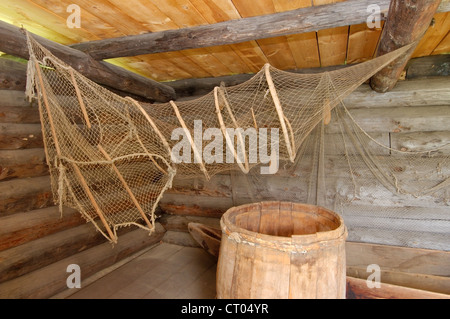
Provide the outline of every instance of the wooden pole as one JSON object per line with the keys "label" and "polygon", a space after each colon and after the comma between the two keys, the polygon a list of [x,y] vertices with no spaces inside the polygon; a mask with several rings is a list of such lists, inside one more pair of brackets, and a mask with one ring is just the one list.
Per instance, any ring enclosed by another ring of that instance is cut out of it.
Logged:
{"label": "wooden pole", "polygon": [[405,55],[397,59],[391,63],[372,77],[370,83],[372,89],[378,92],[386,92],[390,90],[394,87],[411,56],[419,41],[423,36],[428,28],[433,17],[441,1],[442,0],[392,0],[389,7],[388,18],[384,26],[376,56],[380,56],[417,41],[417,44],[412,47]]}

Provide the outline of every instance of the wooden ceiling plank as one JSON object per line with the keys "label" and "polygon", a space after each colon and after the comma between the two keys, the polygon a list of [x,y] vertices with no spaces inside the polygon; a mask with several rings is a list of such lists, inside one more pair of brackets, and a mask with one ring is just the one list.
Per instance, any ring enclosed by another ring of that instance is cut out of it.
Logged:
{"label": "wooden ceiling plank", "polygon": [[348,39],[349,27],[340,27],[332,29],[319,30],[317,34],[321,66],[324,67],[334,65],[340,65],[346,63]]}
{"label": "wooden ceiling plank", "polygon": [[[319,50],[320,60],[321,66],[325,67],[327,66],[345,64],[347,56],[347,49],[349,28],[345,26],[341,27],[333,28],[317,31],[317,35]],[[313,5],[318,6],[340,2],[345,2],[345,0],[313,0]]]}
{"label": "wooden ceiling plank", "polygon": [[[167,1],[155,0],[151,0],[151,3],[155,6],[170,19],[173,21],[173,29],[195,26],[204,24],[208,24],[195,7],[189,0],[173,0]],[[202,72],[206,72],[205,76],[218,76],[231,73],[230,69],[220,60],[207,48],[205,49],[195,49],[180,51],[180,55],[184,56],[188,65],[194,63]],[[184,78],[179,76],[178,79]],[[189,59],[192,62],[188,62]]]}
{"label": "wooden ceiling plank", "polygon": [[122,32],[128,35],[140,34],[141,32],[146,31],[142,24],[137,21],[131,16],[126,14],[126,11],[122,11],[117,8],[112,4],[106,0],[97,0],[94,2],[90,0],[77,0],[76,3],[80,6],[81,10],[81,18],[84,12],[87,12],[101,20],[113,26]]}
{"label": "wooden ceiling plank", "polygon": [[[242,18],[231,0],[218,0],[214,1],[202,0],[190,0],[190,1],[208,24],[213,24],[235,19],[239,19]],[[220,46],[214,46],[208,48],[210,52],[227,66],[231,73],[238,74],[252,72],[252,67],[247,63],[245,59],[241,58],[241,55],[237,47],[233,47],[233,45],[224,45]],[[256,42],[254,42],[253,46],[257,46]]]}
{"label": "wooden ceiling plank", "polygon": [[442,41],[441,41],[437,47],[433,50],[432,55],[441,54],[450,54],[450,31],[449,31]]}
{"label": "wooden ceiling plank", "polygon": [[[98,15],[105,13],[100,17],[109,21],[115,21],[120,18],[123,23],[115,25],[120,31],[131,34],[139,34],[147,31],[144,25],[138,20],[143,20],[143,15],[148,14],[148,9],[139,14],[136,10],[129,11],[130,3],[121,1],[122,3],[111,1],[111,5],[102,2],[100,7],[97,2],[92,13]],[[141,69],[146,75],[158,80],[179,79],[187,77],[185,76],[194,77],[200,75],[210,77],[211,73],[197,72],[198,66],[196,63],[189,73],[185,69],[180,69],[179,64],[171,62],[171,59],[167,59],[167,55],[163,54],[158,54],[151,57],[139,56],[137,63],[144,61],[149,64],[145,71]],[[149,1],[147,3],[149,9],[159,9],[150,15],[154,22],[156,17],[164,20],[166,26],[173,28],[178,28],[177,24],[161,10]],[[89,5],[90,1],[86,0],[82,0],[84,6]],[[160,28],[160,24],[156,24],[155,32]],[[183,53],[177,53],[176,57],[183,57]],[[185,61],[185,64],[190,65],[189,61]],[[140,9],[144,9],[141,5]],[[114,5],[120,5],[117,7]]]}
{"label": "wooden ceiling plank", "polygon": [[[151,61],[156,57],[169,61],[178,67],[182,72],[189,73],[193,75],[192,77],[208,77],[209,72],[192,60],[181,52],[175,51],[173,52],[167,52],[154,55],[145,55],[142,57],[148,57]],[[183,78],[182,76],[177,78]]]}
{"label": "wooden ceiling plank", "polygon": [[421,40],[418,45],[411,58],[430,55],[437,47],[445,37],[450,29],[450,13],[438,13],[434,15],[434,23],[430,26]]}
{"label": "wooden ceiling plank", "polygon": [[[295,68],[295,62],[285,36],[264,39],[261,39],[256,41],[263,52],[269,63],[278,68],[283,69]],[[234,3],[242,18],[245,18],[271,14],[276,12],[275,6],[272,0],[267,0],[253,1],[251,2],[243,0],[234,0],[233,3]]]}
{"label": "wooden ceiling plank", "polygon": [[[198,77],[206,77],[212,75],[200,67],[188,58],[184,56],[182,52],[170,52],[170,54],[160,53],[135,56],[139,59],[132,65],[142,65],[141,70],[148,76],[158,81],[164,81],[187,78]],[[157,32],[169,29],[178,29],[179,27],[176,23],[153,3],[147,0],[136,0],[131,7],[129,3],[122,0],[108,0],[120,10],[127,13],[128,15],[132,15],[135,20],[140,22],[144,28],[151,32]]]}
{"label": "wooden ceiling plank", "polygon": [[[235,51],[234,49],[229,46],[217,46],[215,47],[209,47],[201,50],[197,49],[190,49],[183,52],[214,76],[219,76],[234,73],[244,73],[249,71],[246,65]],[[189,0],[188,3],[196,10],[192,10],[198,19],[202,18],[202,24],[213,24],[233,19],[240,18],[239,14],[231,1],[227,0],[210,1],[198,0]],[[188,25],[186,22],[182,27],[186,25],[190,27],[195,26],[194,24]],[[211,57],[206,56],[205,52],[209,53]]]}
{"label": "wooden ceiling plank", "polygon": [[66,21],[70,13],[66,12],[64,16],[60,16],[43,6],[31,1],[23,0],[2,0],[1,5],[3,10],[6,8],[14,10],[17,15],[22,17],[22,21],[24,21],[42,26],[53,31],[56,34],[60,34],[69,40],[61,43],[66,44],[76,43],[87,39],[90,40],[96,40],[101,38],[99,37],[95,37],[88,31],[83,28],[77,29],[71,29],[67,26]]}
{"label": "wooden ceiling plank", "polygon": [[290,47],[296,64],[296,68],[298,69],[316,67],[320,67],[320,60],[318,46],[317,35],[315,31],[307,33],[292,35],[287,36],[288,43]]}
{"label": "wooden ceiling plank", "polygon": [[[81,6],[81,29],[89,31],[89,34],[84,34],[83,38],[87,38],[76,42],[85,41],[88,39],[102,39],[123,36],[128,33],[121,32],[116,28],[114,24],[109,21],[104,21],[96,16],[91,14],[88,10],[84,10]],[[67,12],[67,7],[76,1],[70,0],[31,0],[36,4],[59,16],[65,20],[71,14]],[[77,27],[69,30],[74,33],[78,33],[80,31]]]}
{"label": "wooden ceiling plank", "polygon": [[32,21],[23,21],[22,17],[18,17],[13,14],[9,14],[9,10],[4,10],[6,9],[0,7],[0,20],[20,28],[24,28],[32,33],[37,34],[50,40],[61,43],[71,43],[72,41],[64,36],[40,25]]}
{"label": "wooden ceiling plank", "polygon": [[257,42],[261,48],[268,60],[270,64],[276,68],[285,70],[290,69],[296,69],[296,64],[291,49],[287,40],[286,36],[281,36],[283,37],[279,37],[264,39],[257,40]]}
{"label": "wooden ceiling plank", "polygon": [[[308,33],[290,35],[286,36],[287,42],[290,48],[297,69],[309,67],[320,67],[320,59],[318,49],[317,36],[316,32],[310,32]],[[311,0],[273,0],[274,6],[277,12],[281,12],[310,7],[312,4]]]}
{"label": "wooden ceiling plank", "polygon": [[350,26],[348,45],[347,60],[347,64],[360,63],[372,59],[375,53],[379,39],[381,35],[382,27],[382,23],[380,23],[380,28],[378,29],[375,28],[371,29],[365,24],[354,25]]}
{"label": "wooden ceiling plank", "polygon": [[[156,68],[154,64],[150,66],[150,64],[139,56],[134,57],[128,57],[111,59],[105,60],[105,61],[121,67],[128,70],[140,75],[150,78],[156,81],[165,81],[173,79],[173,75],[168,73],[166,68],[162,68],[166,65],[161,66],[160,68]],[[175,66],[171,65],[169,66],[173,68]]]}
{"label": "wooden ceiling plank", "polygon": [[107,0],[112,4],[121,11],[126,13],[131,16],[143,26],[147,32],[155,32],[167,30],[172,29],[177,29],[178,27],[172,20],[156,6],[150,1],[146,0],[134,0],[131,6],[130,1],[116,0]]}
{"label": "wooden ceiling plank", "polygon": [[[90,37],[84,40],[91,40],[121,36],[126,35],[126,33],[119,30],[113,25],[109,24],[108,20],[104,21],[103,18],[99,18],[83,8],[81,8],[81,26],[83,30],[89,30],[89,34],[83,33],[83,37]],[[66,10],[69,5],[73,3],[73,0],[31,0],[34,4],[60,17],[64,22],[69,14]],[[128,58],[123,58],[109,59],[108,62],[132,72],[147,77],[149,76],[148,72],[144,72],[130,65],[135,64],[140,60],[133,57]],[[57,30],[61,29],[61,26],[53,24],[49,26],[53,29],[53,34]],[[70,29],[73,34],[77,34],[80,29],[74,28],[75,29]],[[55,41],[59,43],[73,43],[73,40],[69,42]],[[63,24],[62,28],[67,30],[67,27]],[[155,80],[157,79],[150,76],[150,78]],[[49,21],[45,21],[45,23],[49,23]]]}
{"label": "wooden ceiling plank", "polygon": [[240,58],[244,61],[248,68],[253,72],[258,72],[263,67],[265,63],[269,63],[264,53],[261,49],[256,41],[248,41],[231,45],[234,50],[239,53]]}

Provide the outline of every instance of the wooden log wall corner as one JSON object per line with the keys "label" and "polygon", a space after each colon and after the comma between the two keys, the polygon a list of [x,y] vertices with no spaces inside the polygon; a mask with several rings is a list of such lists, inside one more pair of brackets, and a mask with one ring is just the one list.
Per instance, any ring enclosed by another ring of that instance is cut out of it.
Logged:
{"label": "wooden log wall corner", "polygon": [[394,87],[401,75],[401,74],[420,40],[428,29],[433,17],[442,0],[392,0],[390,4],[387,21],[385,23],[377,51],[376,56],[380,56],[417,41],[417,44],[410,49],[405,55],[397,59],[391,63],[372,77],[370,83],[373,90],[382,93],[389,91]]}

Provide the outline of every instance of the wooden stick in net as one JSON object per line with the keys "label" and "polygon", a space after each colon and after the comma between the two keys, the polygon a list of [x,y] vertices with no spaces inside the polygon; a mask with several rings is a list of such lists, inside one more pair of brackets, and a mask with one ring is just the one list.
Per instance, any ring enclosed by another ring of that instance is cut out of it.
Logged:
{"label": "wooden stick in net", "polygon": [[221,129],[226,139],[227,144],[229,148],[233,151],[233,155],[238,165],[244,173],[249,173],[249,165],[245,147],[245,143],[240,131],[238,130],[236,132],[240,141],[241,149],[243,153],[244,157],[244,166],[238,159],[238,157],[232,141],[226,129],[220,109],[220,104],[218,98],[218,91],[219,91],[227,109],[228,113],[231,118],[236,129],[240,129],[239,128],[237,122],[225,97],[222,90],[218,87],[214,87],[214,94],[216,110],[216,114],[217,114]]}
{"label": "wooden stick in net", "polygon": [[88,116],[86,107],[82,98],[82,96],[79,88],[76,81],[72,68],[68,68],[69,71],[73,85],[75,89],[76,93],[80,106],[81,110],[87,126],[88,126],[89,130],[91,128],[91,124]]}
{"label": "wooden stick in net", "polygon": [[294,162],[295,158],[295,151],[294,140],[290,140],[286,125],[285,118],[278,95],[275,88],[270,72],[270,64],[265,64],[265,72],[266,78],[272,98],[276,109],[283,132],[283,134],[286,144],[287,149],[291,162]]}
{"label": "wooden stick in net", "polygon": [[207,180],[211,179],[210,178],[208,173],[204,165],[202,158],[202,152],[199,152],[196,146],[193,141],[192,137],[180,113],[178,108],[174,102],[170,101],[171,106],[172,106],[177,117],[182,127],[185,131],[186,132],[186,136],[188,139],[190,143],[194,153],[194,155],[198,162],[202,172],[203,172]]}
{"label": "wooden stick in net", "polygon": [[154,227],[148,219],[146,215],[135,196],[120,172],[115,164],[113,163],[111,158],[101,145],[98,145],[98,148],[108,161],[111,161],[111,164],[114,171],[117,175],[119,179],[129,195],[142,217],[150,229]]}

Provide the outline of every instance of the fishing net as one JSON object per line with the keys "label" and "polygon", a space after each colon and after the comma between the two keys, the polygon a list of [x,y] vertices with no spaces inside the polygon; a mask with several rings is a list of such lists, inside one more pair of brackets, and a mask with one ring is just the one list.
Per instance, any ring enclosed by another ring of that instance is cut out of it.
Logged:
{"label": "fishing net", "polygon": [[[413,152],[394,149],[383,136],[372,136],[359,125],[343,102],[344,98],[378,71],[413,47],[407,46],[372,60],[339,70],[313,74],[296,74],[275,69],[268,64],[248,81],[232,87],[218,86],[212,92],[195,100],[154,104],[139,103],[133,99],[120,97],[89,80],[55,57],[27,34],[30,54],[27,91],[38,100],[48,165],[49,165],[54,197],[57,203],[77,209],[111,241],[116,243],[118,227],[135,224],[152,232],[155,226],[155,208],[166,190],[171,187],[173,178],[211,178],[215,175],[230,171],[244,181],[235,186],[241,197],[253,201],[263,199],[289,200],[319,205],[352,215],[351,210],[342,210],[356,204],[361,205],[384,204],[380,202],[369,202],[368,198],[388,199],[391,204],[394,197],[417,198],[433,194],[445,199],[449,183],[448,155],[449,145],[437,145],[435,149]],[[271,184],[282,185],[283,189],[274,189]],[[400,199],[394,201],[400,206],[405,203]]]}

